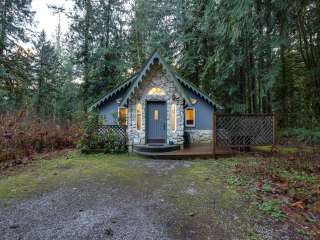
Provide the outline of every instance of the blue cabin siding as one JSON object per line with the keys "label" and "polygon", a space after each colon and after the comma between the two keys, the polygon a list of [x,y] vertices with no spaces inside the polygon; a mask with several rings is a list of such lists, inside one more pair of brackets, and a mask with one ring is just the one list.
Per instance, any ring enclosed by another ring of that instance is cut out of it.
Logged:
{"label": "blue cabin siding", "polygon": [[208,103],[196,94],[191,91],[192,90],[186,89],[186,92],[189,97],[197,100],[196,104],[194,105],[195,111],[195,127],[185,127],[186,130],[212,130],[212,118],[214,111],[214,107]]}
{"label": "blue cabin siding", "polygon": [[120,105],[119,101],[116,100],[121,99],[122,99],[126,93],[127,91],[127,89],[125,89],[116,94],[110,99],[106,101],[98,108],[101,115],[105,117],[106,123],[108,125],[117,125],[118,123],[118,109]]}
{"label": "blue cabin siding", "polygon": [[[198,100],[194,106],[195,110],[195,127],[186,127],[185,125],[185,130],[212,130],[212,115],[214,111],[214,107],[208,103],[199,96],[190,90],[185,88],[185,91],[189,98]],[[127,90],[123,90],[104,103],[99,107],[99,111],[101,115],[105,117],[107,125],[113,125],[117,124],[117,120],[118,108],[121,104],[117,100],[121,98],[126,94]]]}
{"label": "blue cabin siding", "polygon": [[101,106],[99,109],[101,115],[104,116],[107,125],[116,125],[117,123],[117,118],[114,117],[117,117],[118,111],[119,103],[117,103],[116,99],[112,99],[114,100],[109,101]]}

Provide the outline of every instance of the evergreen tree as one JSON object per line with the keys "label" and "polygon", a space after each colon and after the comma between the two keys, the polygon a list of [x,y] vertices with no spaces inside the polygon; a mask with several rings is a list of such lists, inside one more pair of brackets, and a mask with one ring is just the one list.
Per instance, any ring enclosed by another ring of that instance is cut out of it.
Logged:
{"label": "evergreen tree", "polygon": [[23,49],[20,45],[21,42],[27,42],[28,40],[27,34],[28,28],[32,23],[34,13],[31,10],[31,0],[2,0],[0,3],[0,97],[1,105],[0,111],[16,110],[24,106],[25,99],[28,94],[28,83],[30,83],[30,68],[29,66],[31,62],[30,56],[30,52]]}
{"label": "evergreen tree", "polygon": [[65,14],[70,17],[71,22],[70,31],[64,40],[59,22],[57,28],[56,40],[53,44],[47,40],[43,32],[34,43],[35,52],[23,48],[18,44],[28,41],[28,28],[32,22],[31,0],[2,0],[0,6],[0,111],[14,111],[29,106],[42,116],[60,119],[66,118],[72,119],[80,104],[84,113],[88,106],[141,67],[149,55],[157,48],[182,76],[216,99],[230,112],[280,112],[282,127],[306,127],[313,128],[320,125],[320,40],[320,3],[315,0],[285,0],[281,1],[263,0],[230,0],[226,1],[208,0],[135,0],[131,1],[119,0],[73,0],[74,7],[69,13],[61,7],[50,7],[58,14]]}
{"label": "evergreen tree", "polygon": [[59,82],[58,74],[59,64],[60,64],[58,56],[55,49],[52,45],[47,39],[44,31],[42,31],[37,39],[34,43],[35,54],[34,55],[34,65],[33,67],[34,71],[35,87],[33,97],[33,108],[38,115],[44,117],[56,117],[56,103],[59,93],[61,86],[61,82]]}

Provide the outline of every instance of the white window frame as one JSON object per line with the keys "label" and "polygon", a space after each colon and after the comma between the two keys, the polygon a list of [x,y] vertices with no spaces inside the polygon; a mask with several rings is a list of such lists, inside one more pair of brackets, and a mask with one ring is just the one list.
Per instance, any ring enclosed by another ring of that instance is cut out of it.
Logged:
{"label": "white window frame", "polygon": [[[185,108],[185,126],[188,127],[195,127],[196,123],[196,112],[195,107],[189,107]],[[186,113],[186,112],[188,109],[192,109],[193,111],[193,124],[187,124]]]}
{"label": "white window frame", "polygon": [[128,108],[124,107],[118,107],[118,123],[120,126],[120,109],[126,109],[126,113],[125,126],[128,126],[128,120],[127,122],[128,114]]}

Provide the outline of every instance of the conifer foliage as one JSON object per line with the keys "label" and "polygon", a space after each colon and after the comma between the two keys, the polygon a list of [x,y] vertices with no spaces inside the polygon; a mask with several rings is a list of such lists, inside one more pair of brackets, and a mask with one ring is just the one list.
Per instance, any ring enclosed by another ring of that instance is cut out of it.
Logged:
{"label": "conifer foliage", "polygon": [[[263,0],[230,0],[226,1],[210,0],[117,0],[71,0],[73,6],[70,10],[57,6],[51,6],[52,10],[69,18],[70,28],[66,34],[62,34],[60,23],[57,23],[57,37],[50,41],[44,32],[31,32],[34,13],[31,9],[31,0],[2,0],[0,6],[0,112],[11,112],[25,108],[44,118],[62,119],[73,119],[86,111],[90,105],[141,67],[149,55],[156,49],[169,61],[178,73],[217,100],[227,112],[279,112],[281,127],[316,129],[320,124],[320,60],[320,3],[315,0],[285,0],[281,1]],[[26,49],[21,43],[33,42],[33,49]]]}

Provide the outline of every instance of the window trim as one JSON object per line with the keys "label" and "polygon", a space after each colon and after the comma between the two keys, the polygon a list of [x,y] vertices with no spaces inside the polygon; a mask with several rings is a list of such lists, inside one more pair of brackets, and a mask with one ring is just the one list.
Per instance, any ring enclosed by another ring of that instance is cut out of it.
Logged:
{"label": "window trim", "polygon": [[[195,107],[189,107],[185,108],[185,126],[188,127],[195,127],[196,123],[196,112]],[[193,111],[193,124],[188,124],[187,121],[186,117],[186,113],[188,109],[192,109]]]}
{"label": "window trim", "polygon": [[[136,104],[136,127],[137,131],[141,131],[142,129],[142,105],[143,104],[140,103]],[[140,116],[139,118],[138,111],[138,106],[140,106]],[[138,127],[138,122],[140,118],[140,130]]]}
{"label": "window trim", "polygon": [[118,107],[118,123],[120,126],[120,109],[125,109],[126,111],[125,125],[123,126],[127,126],[128,124],[127,117],[128,119],[128,108],[124,107]]}

